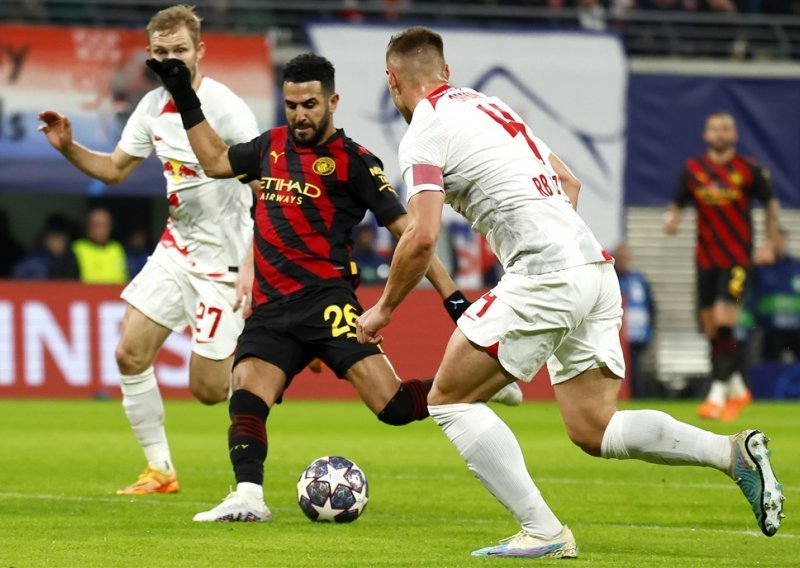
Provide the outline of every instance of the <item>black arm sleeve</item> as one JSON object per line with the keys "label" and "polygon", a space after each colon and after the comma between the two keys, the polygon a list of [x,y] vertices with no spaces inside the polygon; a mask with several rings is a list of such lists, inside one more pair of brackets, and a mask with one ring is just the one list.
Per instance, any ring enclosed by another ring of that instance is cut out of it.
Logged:
{"label": "black arm sleeve", "polygon": [[753,177],[752,192],[755,197],[764,205],[774,197],[774,193],[769,172],[767,169],[756,165],[752,165],[751,169]]}
{"label": "black arm sleeve", "polygon": [[401,203],[397,194],[383,171],[381,161],[369,152],[352,156],[349,175],[349,181],[353,192],[366,207],[374,213],[379,224],[385,226],[391,223],[406,212],[404,207]]}
{"label": "black arm sleeve", "polygon": [[261,157],[263,154],[265,146],[265,141],[268,140],[269,134],[264,133],[248,142],[241,143],[230,146],[228,150],[228,158],[233,172],[242,183],[247,183],[261,178]]}
{"label": "black arm sleeve", "polygon": [[692,199],[692,194],[689,186],[689,182],[691,175],[687,168],[684,168],[679,175],[673,198],[674,203],[681,208],[685,207]]}

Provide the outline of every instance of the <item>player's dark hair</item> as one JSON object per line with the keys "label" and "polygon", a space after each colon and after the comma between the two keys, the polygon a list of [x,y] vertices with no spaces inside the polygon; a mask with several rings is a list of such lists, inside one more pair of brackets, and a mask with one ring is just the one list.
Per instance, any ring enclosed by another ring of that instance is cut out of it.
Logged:
{"label": "player's dark hair", "polygon": [[386,56],[387,60],[392,55],[407,56],[416,53],[423,53],[427,51],[433,51],[439,58],[444,59],[444,52],[443,39],[439,34],[428,28],[420,26],[416,26],[407,29],[399,33],[392,36],[387,47]]}
{"label": "player's dark hair", "polygon": [[331,94],[335,92],[335,70],[333,65],[327,58],[311,53],[304,53],[293,58],[284,66],[283,73],[283,82],[302,83],[316,81],[320,81],[323,91],[327,94]]}
{"label": "player's dark hair", "polygon": [[735,126],[736,122],[734,116],[729,112],[723,110],[719,110],[709,114],[706,118],[706,123],[713,118],[728,118]]}

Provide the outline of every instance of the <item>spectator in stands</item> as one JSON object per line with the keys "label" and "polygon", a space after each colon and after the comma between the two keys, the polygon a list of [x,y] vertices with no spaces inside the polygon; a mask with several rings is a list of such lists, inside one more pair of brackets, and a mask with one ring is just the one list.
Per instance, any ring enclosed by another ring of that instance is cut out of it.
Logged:
{"label": "spectator in stands", "polygon": [[89,211],[86,227],[86,237],[76,240],[72,245],[72,249],[78,261],[81,282],[92,284],[121,284],[128,282],[128,275],[125,252],[123,247],[118,241],[111,239],[113,224],[112,217],[109,211],[102,207],[97,207]]}
{"label": "spectator in stands", "polygon": [[487,240],[483,235],[477,234],[476,237],[480,238],[480,244],[481,248],[480,255],[480,266],[482,283],[485,288],[492,288],[498,284],[504,272],[502,265],[492,250]]}
{"label": "spectator in stands", "polygon": [[787,249],[787,231],[782,228],[779,232],[779,237],[775,243],[775,263],[758,266],[755,272],[753,292],[753,303],[757,324],[763,331],[761,353],[763,361],[800,361],[800,260],[789,255]]}
{"label": "spectator in stands", "polygon": [[355,228],[354,233],[353,257],[359,268],[361,281],[366,284],[379,283],[385,282],[389,271],[389,260],[379,253],[377,251],[375,247],[375,231],[372,223],[363,223]]}
{"label": "spectator in stands", "polygon": [[52,215],[48,219],[38,241],[36,249],[27,255],[13,267],[12,278],[34,280],[55,279],[76,280],[80,277],[77,260],[70,247],[71,235],[71,227],[69,222],[59,215]]}
{"label": "spectator in stands", "polygon": [[125,240],[125,250],[127,265],[128,276],[131,280],[141,271],[149,258],[152,247],[149,246],[147,232],[143,227],[137,226],[130,232]]}
{"label": "spectator in stands", "polygon": [[690,204],[695,206],[697,213],[697,240],[695,251],[697,270],[697,298],[702,329],[710,344],[712,379],[711,387],[705,401],[698,409],[699,416],[708,419],[733,420],[751,401],[751,395],[742,377],[742,359],[734,332],[741,310],[749,275],[753,238],[751,211],[754,199],[764,204],[767,240],[756,256],[766,263],[774,263],[774,248],[778,238],[780,204],[774,194],[768,172],[753,160],[737,153],[738,134],[733,116],[726,112],[714,112],[706,118],[703,138],[709,148],[700,156],[688,159],[680,174],[674,199],[665,214],[664,229],[667,234],[677,234],[682,208]]}
{"label": "spectator in stands", "polygon": [[623,332],[629,348],[629,359],[628,364],[631,395],[634,399],[648,396],[647,381],[642,370],[642,362],[647,349],[651,342],[655,325],[656,309],[650,285],[644,274],[632,267],[633,256],[629,245],[624,242],[618,245],[614,253],[615,267],[620,284],[624,309],[623,322]]}
{"label": "spectator in stands", "polygon": [[4,209],[0,209],[0,244],[0,274],[0,278],[8,277],[16,263],[22,258],[25,252],[24,249],[14,237],[11,231],[8,215]]}
{"label": "spectator in stands", "polygon": [[605,31],[607,26],[606,19],[606,9],[600,0],[577,0],[577,8],[578,20],[581,28],[594,31]]}

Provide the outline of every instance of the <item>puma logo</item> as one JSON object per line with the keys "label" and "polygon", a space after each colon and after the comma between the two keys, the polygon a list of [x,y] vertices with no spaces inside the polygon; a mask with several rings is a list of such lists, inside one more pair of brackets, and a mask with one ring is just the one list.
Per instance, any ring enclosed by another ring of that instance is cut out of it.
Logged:
{"label": "puma logo", "polygon": [[281,156],[285,154],[285,152],[278,153],[274,150],[270,152],[270,156],[272,156],[274,163],[278,163],[277,162],[280,157]]}
{"label": "puma logo", "polygon": [[453,304],[453,307],[455,307],[460,304],[464,303],[464,301],[463,299],[460,299],[456,300],[450,300],[451,304]]}

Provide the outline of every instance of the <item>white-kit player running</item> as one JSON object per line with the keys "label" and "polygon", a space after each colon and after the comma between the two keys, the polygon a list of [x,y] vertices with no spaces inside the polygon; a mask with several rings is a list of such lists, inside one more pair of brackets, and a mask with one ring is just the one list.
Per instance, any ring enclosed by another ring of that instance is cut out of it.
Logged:
{"label": "white-kit player running", "polygon": [[[120,370],[124,409],[149,465],[136,482],[116,493],[130,495],[177,492],[179,487],[164,428],[164,409],[153,368],[154,357],[172,330],[192,329],[192,353],[190,361],[190,389],[194,396],[207,405],[227,400],[235,344],[245,320],[237,310],[239,304],[249,302],[252,283],[252,266],[239,266],[252,239],[251,188],[234,180],[219,180],[206,177],[191,149],[178,112],[168,93],[162,87],[145,94],[126,124],[117,146],[111,154],[93,151],[73,141],[70,120],[54,111],[43,111],[39,116],[49,142],[81,171],[110,185],[124,180],[154,150],[163,165],[170,216],[160,241],[140,274],[122,291],[122,298],[128,303],[115,356]],[[243,101],[224,85],[200,74],[198,64],[206,49],[200,38],[201,21],[192,7],[178,5],[160,11],[147,23],[148,55],[156,59],[179,58],[191,69],[193,86],[203,104],[207,119],[228,144],[249,141],[260,134],[255,117]]]}
{"label": "white-kit player running", "polygon": [[577,557],[578,549],[572,533],[551,511],[528,473],[516,436],[484,402],[509,380],[529,381],[546,361],[568,436],[589,455],[673,465],[711,466],[733,478],[747,497],[763,533],[770,537],[780,528],[783,495],[771,468],[764,433],[750,429],[730,437],[709,433],[654,410],[616,410],[618,393],[625,368],[619,338],[622,312],[619,286],[611,261],[575,210],[580,182],[506,103],[476,91],[451,87],[440,35],[418,26],[391,37],[386,54],[389,89],[395,105],[410,125],[399,147],[400,166],[408,193],[409,226],[396,247],[386,287],[377,304],[356,320],[359,341],[380,342],[379,330],[389,322],[392,313],[425,272],[439,234],[443,203],[448,202],[485,236],[506,271],[498,285],[466,310],[449,342],[428,399],[430,413],[481,482],[521,523],[521,531],[497,545],[473,551],[474,556],[547,557]]}

